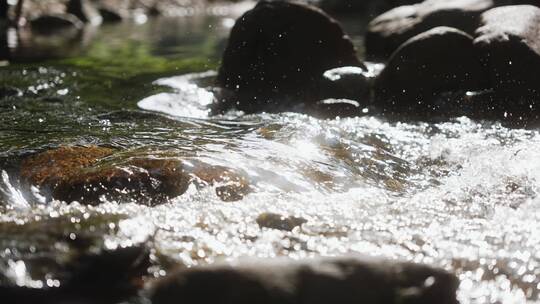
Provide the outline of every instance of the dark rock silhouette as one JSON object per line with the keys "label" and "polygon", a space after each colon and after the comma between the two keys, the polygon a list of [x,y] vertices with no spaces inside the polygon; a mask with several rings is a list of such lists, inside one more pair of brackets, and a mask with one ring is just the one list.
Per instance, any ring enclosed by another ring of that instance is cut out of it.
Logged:
{"label": "dark rock silhouette", "polygon": [[509,6],[496,8],[483,13],[481,19],[481,27],[477,29],[474,45],[489,74],[489,78],[493,87],[498,93],[506,95],[521,96],[531,95],[536,96],[540,95],[540,8],[527,5]]}
{"label": "dark rock silhouette", "polygon": [[349,304],[357,303],[376,304],[408,303],[437,304],[456,304],[457,279],[444,271],[421,265],[355,257],[345,257],[296,262],[283,259],[240,261],[235,265],[219,264],[178,270],[156,284],[152,292],[152,304],[193,303],[222,303],[249,304],[253,303],[274,304],[328,304],[332,303]]}
{"label": "dark rock silhouette", "polygon": [[320,85],[320,96],[326,98],[340,98],[353,100],[365,103],[370,100],[371,87],[371,83],[375,75],[365,67],[338,67],[324,72],[322,81]]}
{"label": "dark rock silhouette", "polygon": [[414,37],[407,41],[393,54],[384,70],[376,80],[374,89],[375,99],[375,104],[387,113],[406,113],[412,115],[421,115],[442,112],[448,116],[447,109],[456,109],[457,105],[448,105],[443,98],[443,104],[436,104],[441,93],[478,90],[489,87],[486,76],[474,51],[471,36],[459,30],[447,27],[437,27]]}
{"label": "dark rock silhouette", "polygon": [[[65,263],[62,283],[60,287],[36,289],[27,287],[11,286],[4,284],[0,284],[0,297],[3,303],[31,304],[36,303],[47,304],[70,303],[105,304],[117,303],[135,295],[142,287],[142,277],[147,274],[147,270],[150,265],[149,252],[147,247],[142,245],[108,251],[102,251],[98,253],[87,253],[75,256],[71,261],[61,261]],[[0,280],[2,280],[2,274],[0,274]]]}
{"label": "dark rock silhouette", "polygon": [[[289,109],[295,105],[304,101],[317,101],[316,87],[326,70],[342,66],[362,66],[356,57],[354,46],[343,32],[339,24],[320,10],[310,6],[294,2],[280,1],[260,1],[255,8],[242,16],[233,27],[218,76],[218,84],[232,93],[225,103],[247,112],[255,112],[263,110],[276,110],[283,106]],[[219,105],[223,108],[228,108],[228,106]]]}
{"label": "dark rock silhouette", "polygon": [[393,9],[379,16],[370,22],[366,36],[366,49],[367,57],[373,59],[386,59],[403,43],[414,36],[438,26],[444,26],[453,27],[472,34],[477,27],[480,14],[496,5],[494,0],[428,0],[419,4],[406,6],[401,6]]}

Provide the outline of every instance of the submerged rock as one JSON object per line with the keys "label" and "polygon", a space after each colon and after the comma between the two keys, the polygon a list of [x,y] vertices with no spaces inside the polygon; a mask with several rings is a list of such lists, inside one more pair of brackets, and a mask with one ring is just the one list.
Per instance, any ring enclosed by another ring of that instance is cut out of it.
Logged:
{"label": "submerged rock", "polygon": [[135,198],[138,202],[153,205],[163,203],[170,199],[181,195],[185,192],[192,181],[204,186],[210,185],[215,187],[217,196],[224,201],[236,201],[241,199],[250,192],[250,185],[248,181],[243,175],[227,167],[207,165],[201,162],[192,161],[187,165],[183,161],[173,158],[132,157],[120,160],[116,159],[107,161],[106,157],[112,156],[115,151],[110,148],[95,147],[62,147],[54,150],[50,150],[26,159],[21,163],[21,176],[28,184],[36,186],[46,194],[48,199],[54,199],[70,202],[76,201],[87,204],[95,204],[100,203],[103,197],[110,200],[116,200],[122,198]]}
{"label": "submerged rock", "polygon": [[370,22],[366,36],[366,57],[373,59],[386,59],[404,42],[413,37],[434,27],[443,26],[453,27],[462,31],[473,34],[479,22],[479,17],[481,13],[504,1],[490,0],[427,0],[419,4],[397,7],[379,16]]}
{"label": "submerged rock", "polygon": [[422,115],[440,112],[447,114],[449,109],[453,109],[455,105],[447,105],[445,98],[442,105],[436,102],[441,93],[478,90],[489,87],[486,76],[474,51],[471,36],[459,30],[447,27],[437,27],[414,37],[407,41],[393,54],[384,70],[376,80],[374,88],[375,104],[387,113],[408,113],[412,115]]}
{"label": "submerged rock", "polygon": [[332,68],[343,66],[362,66],[356,57],[354,46],[337,22],[317,8],[294,2],[264,0],[258,3],[256,7],[239,18],[232,30],[223,58],[217,79],[219,85],[232,92],[232,96],[224,102],[249,113],[265,110],[274,111],[278,108],[290,109],[296,104],[306,101],[316,102],[316,86],[322,78],[325,71]]}
{"label": "submerged rock", "polygon": [[183,172],[181,162],[176,160],[160,159],[129,159],[116,165],[98,164],[105,157],[113,154],[114,150],[106,148],[94,147],[63,147],[58,149],[44,152],[23,161],[21,168],[21,174],[22,178],[48,192],[50,198],[68,202],[77,201],[88,204],[99,203],[102,196],[112,199],[128,195],[143,198],[153,204],[157,204],[169,198],[178,196],[184,193],[189,183],[189,176]]}
{"label": "submerged rock", "polygon": [[215,186],[216,195],[223,201],[228,202],[234,202],[242,199],[251,192],[251,186],[246,177],[230,168],[219,166],[213,166],[200,162],[192,161],[189,163],[193,165],[191,173],[203,185],[210,185]]}
{"label": "submerged rock", "polygon": [[79,31],[84,27],[83,23],[75,16],[71,14],[52,14],[48,15],[43,15],[31,20],[30,24],[32,28],[32,31],[41,34],[52,34],[59,31],[64,30],[74,30]]}
{"label": "submerged rock", "polygon": [[476,32],[474,43],[475,48],[488,72],[493,89],[499,94],[515,97],[529,96],[534,97],[540,97],[540,8],[528,5],[510,6],[496,8],[483,13],[481,19],[481,26]]}
{"label": "submerged rock", "polygon": [[326,304],[330,303],[351,304],[355,303],[384,304],[401,303],[444,304],[457,303],[456,292],[458,281],[454,276],[443,271],[422,265],[356,257],[330,258],[299,262],[282,259],[241,261],[234,264],[218,264],[179,270],[160,281],[153,288],[151,297],[154,304],[191,303],[224,303],[249,304],[253,303],[280,304],[286,303],[295,304]]}

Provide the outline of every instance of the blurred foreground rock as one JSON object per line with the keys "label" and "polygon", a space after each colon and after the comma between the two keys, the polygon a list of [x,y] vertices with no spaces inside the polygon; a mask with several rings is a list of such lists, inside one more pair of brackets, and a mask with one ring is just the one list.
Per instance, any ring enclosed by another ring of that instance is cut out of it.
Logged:
{"label": "blurred foreground rock", "polygon": [[9,279],[1,277],[5,274],[0,273],[0,300],[6,304],[33,304],[37,303],[44,304],[72,303],[81,304],[110,304],[117,303],[134,295],[142,288],[143,276],[147,275],[147,270],[150,265],[149,249],[142,245],[132,247],[122,248],[109,251],[105,250],[95,253],[86,253],[72,257],[69,261],[58,261],[63,264],[63,277],[59,286],[45,286],[41,288],[33,288],[25,286],[17,286],[16,282],[8,283]]}
{"label": "blurred foreground rock", "polygon": [[378,304],[406,303],[411,304],[456,304],[457,279],[444,271],[421,265],[358,257],[345,257],[343,258],[328,258],[297,262],[285,259],[240,261],[233,264],[218,264],[178,270],[156,283],[151,293],[152,304],[230,303],[241,304],[263,303],[268,304],[328,304],[332,303],[349,304],[357,303]]}

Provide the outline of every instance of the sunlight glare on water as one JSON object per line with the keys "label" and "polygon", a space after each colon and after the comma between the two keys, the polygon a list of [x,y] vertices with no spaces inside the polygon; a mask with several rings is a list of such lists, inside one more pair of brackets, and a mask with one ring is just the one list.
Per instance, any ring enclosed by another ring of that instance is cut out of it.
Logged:
{"label": "sunlight glare on water", "polygon": [[[77,97],[64,103],[55,99],[44,105],[33,100],[21,102],[6,131],[0,130],[2,177],[0,185],[0,220],[1,248],[12,248],[0,253],[1,264],[18,284],[47,282],[47,275],[30,269],[38,262],[32,253],[39,252],[52,259],[69,254],[65,242],[54,239],[54,247],[42,232],[57,239],[100,239],[102,244],[91,244],[111,249],[147,242],[153,247],[152,258],[164,269],[174,261],[193,266],[243,256],[287,256],[293,258],[340,255],[352,252],[418,262],[443,267],[460,277],[459,299],[461,303],[532,303],[540,300],[540,201],[537,194],[540,189],[540,133],[534,130],[510,129],[499,124],[460,118],[440,123],[387,122],[380,118],[370,116],[355,118],[324,120],[294,113],[243,115],[236,113],[209,118],[208,106],[213,102],[213,94],[202,83],[212,83],[215,71],[160,79],[154,83],[170,91],[157,92],[138,101],[139,109],[99,111],[87,106],[83,113]],[[237,202],[225,202],[218,197],[215,185],[201,187],[191,184],[184,194],[161,205],[150,207],[130,201],[106,201],[98,206],[87,206],[77,203],[27,201],[20,188],[16,163],[19,158],[66,143],[107,145],[138,156],[180,158],[186,166],[196,166],[197,162],[230,168],[245,175],[251,192]],[[257,221],[266,214],[279,214],[282,219],[294,217],[297,224],[276,226]],[[32,117],[32,124],[24,128],[16,123],[23,117]],[[40,113],[49,124],[39,124],[31,113]],[[154,276],[161,276],[164,270],[158,269]],[[70,114],[61,117],[58,109]]]}

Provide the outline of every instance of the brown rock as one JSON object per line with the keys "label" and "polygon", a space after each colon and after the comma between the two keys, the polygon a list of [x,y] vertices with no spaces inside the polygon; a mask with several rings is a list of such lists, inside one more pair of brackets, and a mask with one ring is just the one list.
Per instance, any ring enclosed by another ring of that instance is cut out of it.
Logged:
{"label": "brown rock", "polygon": [[305,223],[307,223],[307,220],[303,218],[291,216],[287,217],[279,214],[271,213],[263,213],[257,217],[256,221],[258,225],[262,228],[279,229],[277,230],[291,231],[295,228],[300,226]]}
{"label": "brown rock", "polygon": [[94,146],[86,147],[62,147],[44,152],[31,157],[23,161],[21,167],[21,176],[28,181],[35,185],[40,186],[46,184],[52,184],[69,177],[78,173],[80,169],[88,167],[96,163],[101,159],[113,154],[115,150],[107,148]]}
{"label": "brown rock", "polygon": [[226,202],[231,202],[243,199],[245,195],[249,194],[251,192],[251,188],[249,182],[246,177],[230,168],[219,166],[212,166],[199,162],[194,162],[195,166],[193,173],[194,176],[206,185],[212,185],[216,187],[216,195],[222,200]]}
{"label": "brown rock", "polygon": [[227,303],[244,304],[260,303],[271,304],[327,304],[332,303],[349,304],[358,303],[381,304],[405,303],[412,304],[457,304],[456,293],[458,282],[454,276],[444,271],[427,266],[361,257],[345,257],[341,258],[330,258],[297,262],[284,259],[240,261],[234,265],[220,264],[178,270],[156,284],[151,292],[152,303],[157,304]]}
{"label": "brown rock", "polygon": [[103,196],[111,201],[127,197],[136,199],[138,202],[153,205],[165,202],[169,199],[182,195],[193,180],[199,185],[215,187],[217,196],[227,202],[240,200],[251,191],[249,181],[241,174],[227,167],[210,165],[196,161],[190,161],[190,166],[184,166],[183,162],[174,158],[162,158],[134,157],[120,160],[116,157],[109,160],[104,158],[112,155],[115,151],[111,149],[92,146],[90,147],[63,147],[38,154],[23,161],[21,165],[21,177],[30,184],[36,186],[45,191],[49,198],[68,202],[77,201],[87,204],[98,204]]}
{"label": "brown rock", "polygon": [[63,147],[58,149],[44,152],[23,161],[21,168],[21,177],[30,183],[43,189],[48,190],[50,198],[68,202],[77,201],[88,204],[99,203],[102,196],[113,199],[128,195],[133,195],[144,198],[151,204],[157,204],[168,198],[178,196],[185,192],[189,183],[189,177],[182,171],[182,164],[179,160],[161,159],[130,159],[115,165],[99,163],[104,157],[112,155],[114,150],[97,147]]}

